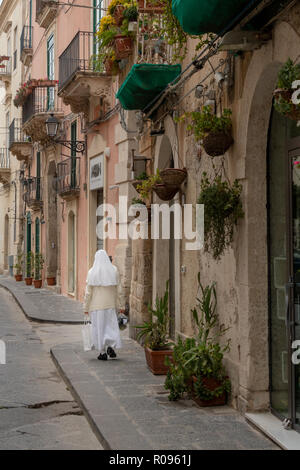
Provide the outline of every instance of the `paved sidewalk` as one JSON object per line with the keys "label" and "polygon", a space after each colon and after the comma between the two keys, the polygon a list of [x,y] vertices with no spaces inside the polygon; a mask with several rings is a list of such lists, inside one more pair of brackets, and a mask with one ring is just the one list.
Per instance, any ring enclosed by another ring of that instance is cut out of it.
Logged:
{"label": "paved sidewalk", "polygon": [[148,449],[163,450],[171,449],[182,450],[246,450],[279,449],[276,445],[246,423],[245,419],[230,407],[200,408],[189,399],[171,403],[163,386],[165,378],[152,375],[146,366],[144,352],[138,343],[125,338],[123,349],[119,352],[117,360],[97,361],[97,351],[83,353],[81,343],[57,346],[51,349],[51,353],[55,363],[66,382],[69,389],[81,407],[105,449],[122,450],[144,450]]}
{"label": "paved sidewalk", "polygon": [[83,322],[83,315],[82,304],[77,301],[55,293],[45,288],[39,289],[35,289],[34,286],[26,286],[24,282],[16,282],[14,278],[8,277],[0,276],[0,285],[8,290],[13,296],[28,319],[39,322],[69,324],[77,324]]}

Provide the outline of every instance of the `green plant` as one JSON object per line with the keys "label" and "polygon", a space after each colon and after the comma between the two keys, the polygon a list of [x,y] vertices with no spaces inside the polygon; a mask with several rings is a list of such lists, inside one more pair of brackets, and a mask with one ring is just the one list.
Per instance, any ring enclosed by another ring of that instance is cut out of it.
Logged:
{"label": "green plant", "polygon": [[161,183],[161,179],[159,169],[157,169],[157,171],[155,175],[151,175],[149,176],[145,179],[141,179],[141,184],[137,185],[137,190],[143,200],[146,200],[149,196],[152,191],[154,186],[157,184]]}
{"label": "green plant", "polygon": [[[225,334],[227,329],[222,325],[217,328],[218,322],[218,316],[216,311],[217,305],[217,300],[215,283],[204,287],[201,282],[199,272],[198,277],[198,283],[201,295],[197,300],[197,305],[192,311],[192,316],[196,331],[195,338],[185,340],[184,343],[180,338],[174,348],[173,356],[174,362],[168,362],[169,370],[165,384],[165,388],[170,391],[169,400],[175,400],[183,396],[184,393],[193,389],[197,397],[203,400],[210,400],[223,394],[230,391],[230,381],[226,376],[223,364],[224,353],[229,350],[229,339],[223,348],[218,343],[219,338]],[[220,385],[213,390],[209,390],[206,386],[205,379],[212,378],[216,380]],[[197,379],[194,383],[192,379],[193,375]]]}
{"label": "green plant", "polygon": [[23,271],[23,266],[24,254],[22,252],[18,252],[17,255],[17,261],[14,266],[14,268],[16,271],[16,275],[21,275]]}
{"label": "green plant", "polygon": [[137,176],[136,180],[147,180],[148,178],[148,176],[146,172],[142,172],[141,174]]}
{"label": "green plant", "polygon": [[229,109],[225,109],[220,117],[215,114],[210,106],[203,106],[201,113],[198,111],[186,113],[180,117],[176,119],[177,122],[181,122],[186,120],[187,118],[191,118],[191,122],[187,125],[187,129],[193,132],[195,137],[195,141],[199,141],[206,137],[209,133],[214,132],[220,132],[231,133],[232,123],[231,116],[233,112]]}
{"label": "green plant", "polygon": [[44,259],[41,253],[37,252],[34,256],[34,276],[35,280],[40,280],[44,263]]}
{"label": "green plant", "polygon": [[129,3],[125,4],[125,9],[123,13],[124,20],[125,19],[129,21],[127,22],[133,22],[137,21],[138,17],[138,12],[136,2],[135,2],[132,4]]}
{"label": "green plant", "polygon": [[142,199],[138,198],[133,198],[131,204],[133,205],[137,205],[142,204],[140,205],[145,205],[145,203]]}
{"label": "green plant", "polygon": [[287,89],[288,90],[292,88],[292,85],[294,81],[299,79],[300,77],[300,64],[294,64],[290,57],[280,70],[278,74],[277,88]]}
{"label": "green plant", "polygon": [[300,105],[295,104],[291,101],[293,90],[292,86],[294,81],[299,80],[300,76],[300,64],[294,64],[290,57],[280,70],[278,74],[277,87],[274,94],[275,94],[274,107],[276,111],[285,116],[287,116],[298,120],[300,111]]}
{"label": "green plant", "polygon": [[164,295],[161,299],[157,296],[155,304],[155,308],[152,308],[150,304],[148,306],[148,310],[151,316],[150,320],[143,323],[143,325],[136,326],[136,328],[140,330],[137,336],[137,340],[144,339],[144,344],[153,350],[163,350],[169,348],[169,343],[167,339],[168,335],[168,327],[170,319],[169,316],[169,281],[167,281],[166,286],[166,290]]}
{"label": "green plant", "polygon": [[204,224],[205,242],[204,247],[207,252],[211,253],[214,259],[218,260],[224,252],[230,245],[233,239],[234,229],[238,222],[238,220],[244,216],[241,199],[242,186],[237,179],[232,185],[226,181],[222,181],[220,176],[215,177],[212,181],[209,180],[206,173],[203,173],[201,184],[201,191],[197,202],[204,205]]}
{"label": "green plant", "polygon": [[31,251],[26,254],[26,277],[28,278],[32,278],[34,275],[34,253]]}
{"label": "green plant", "polygon": [[162,19],[162,34],[165,38],[168,44],[174,48],[173,57],[173,62],[182,61],[187,53],[187,46],[188,34],[184,32],[181,25],[177,18],[173,15],[172,8],[172,0],[161,0],[164,5],[164,13]]}

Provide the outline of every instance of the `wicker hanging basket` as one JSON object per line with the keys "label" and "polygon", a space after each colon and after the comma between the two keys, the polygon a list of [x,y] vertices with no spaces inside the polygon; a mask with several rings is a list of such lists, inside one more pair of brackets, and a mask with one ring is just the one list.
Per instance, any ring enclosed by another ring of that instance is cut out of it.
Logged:
{"label": "wicker hanging basket", "polygon": [[162,183],[163,184],[157,184],[153,186],[153,190],[160,199],[164,201],[169,201],[173,199],[179,190],[179,186],[168,186]]}
{"label": "wicker hanging basket", "polygon": [[203,140],[203,146],[205,150],[208,155],[214,157],[224,155],[229,148],[233,143],[233,138],[230,131],[227,133],[222,131],[220,132],[212,132],[207,135]]}
{"label": "wicker hanging basket", "polygon": [[184,169],[171,168],[167,168],[167,169],[160,171],[160,176],[162,180],[163,183],[167,186],[178,186],[178,187],[184,182],[187,177],[187,171],[184,167]]}

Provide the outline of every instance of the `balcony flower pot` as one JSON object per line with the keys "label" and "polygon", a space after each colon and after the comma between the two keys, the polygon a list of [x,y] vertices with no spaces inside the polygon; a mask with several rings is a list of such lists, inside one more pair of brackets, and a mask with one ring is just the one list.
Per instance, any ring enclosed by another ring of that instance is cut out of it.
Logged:
{"label": "balcony flower pot", "polygon": [[[192,398],[200,407],[221,406],[226,405],[227,399],[227,394],[225,390],[220,396],[213,397],[215,398],[208,400],[206,400],[197,397],[193,386],[191,387],[192,393]],[[201,380],[206,389],[212,392],[219,388],[222,385],[220,381],[217,380],[213,377],[202,377]],[[192,386],[197,382],[198,378],[192,375]]]}
{"label": "balcony flower pot", "polygon": [[27,286],[31,286],[33,281],[33,278],[25,278],[25,282]]}
{"label": "balcony flower pot", "polygon": [[54,277],[47,277],[47,285],[50,286],[55,286],[56,284],[56,278]]}
{"label": "balcony flower pot", "polygon": [[180,186],[185,180],[187,176],[187,170],[185,169],[170,168],[160,171],[160,174],[162,182],[167,186]]}
{"label": "balcony flower pot", "polygon": [[110,76],[112,75],[116,75],[118,70],[118,66],[116,62],[113,60],[109,58],[106,58],[104,62],[105,70],[106,74]]}
{"label": "balcony flower pot", "polygon": [[124,5],[120,5],[122,4],[118,5],[117,5],[114,10],[113,16],[117,25],[118,26],[122,25],[123,20],[124,18],[123,14],[125,10],[125,9]]}
{"label": "balcony flower pot", "polygon": [[214,157],[224,155],[229,148],[233,143],[233,138],[231,132],[217,131],[219,132],[210,132],[203,140],[203,146],[205,150],[208,155]]}
{"label": "balcony flower pot", "polygon": [[140,12],[149,13],[162,13],[164,10],[164,4],[158,0],[138,0],[138,9]]}
{"label": "balcony flower pot", "polygon": [[181,187],[177,186],[168,186],[163,183],[161,184],[156,184],[153,186],[153,190],[160,199],[164,201],[169,201],[173,199]]}
{"label": "balcony flower pot", "polygon": [[42,286],[42,281],[41,279],[39,280],[34,280],[33,283],[34,281],[34,286],[35,288],[40,289]]}
{"label": "balcony flower pot", "polygon": [[16,274],[15,277],[16,282],[20,282],[24,279],[23,278],[22,274]]}
{"label": "balcony flower pot", "polygon": [[147,365],[151,372],[155,375],[166,375],[169,369],[169,367],[165,365],[165,358],[168,357],[172,360],[173,358],[173,351],[169,349],[165,350],[153,350],[146,346],[145,349],[145,354]]}
{"label": "balcony flower pot", "polygon": [[129,56],[132,52],[132,39],[128,36],[120,35],[116,35],[115,38],[114,42],[116,59],[120,60]]}

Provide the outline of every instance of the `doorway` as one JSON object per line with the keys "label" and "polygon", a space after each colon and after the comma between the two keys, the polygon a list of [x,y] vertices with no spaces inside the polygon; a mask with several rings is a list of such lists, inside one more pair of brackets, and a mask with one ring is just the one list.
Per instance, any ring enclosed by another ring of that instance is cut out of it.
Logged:
{"label": "doorway", "polygon": [[272,412],[282,419],[286,419],[288,424],[294,428],[300,431],[300,366],[292,364],[293,342],[300,339],[300,130],[294,122],[285,118],[274,111],[271,118],[269,138],[268,175],[269,185],[268,197],[269,215],[269,296],[270,330],[270,384],[271,404]]}
{"label": "doorway", "polygon": [[75,250],[76,243],[75,240],[75,215],[71,210],[68,217],[68,292],[72,294],[75,292],[76,273]]}
{"label": "doorway", "polygon": [[4,270],[7,270],[8,268],[9,242],[9,217],[6,213],[4,227]]}

